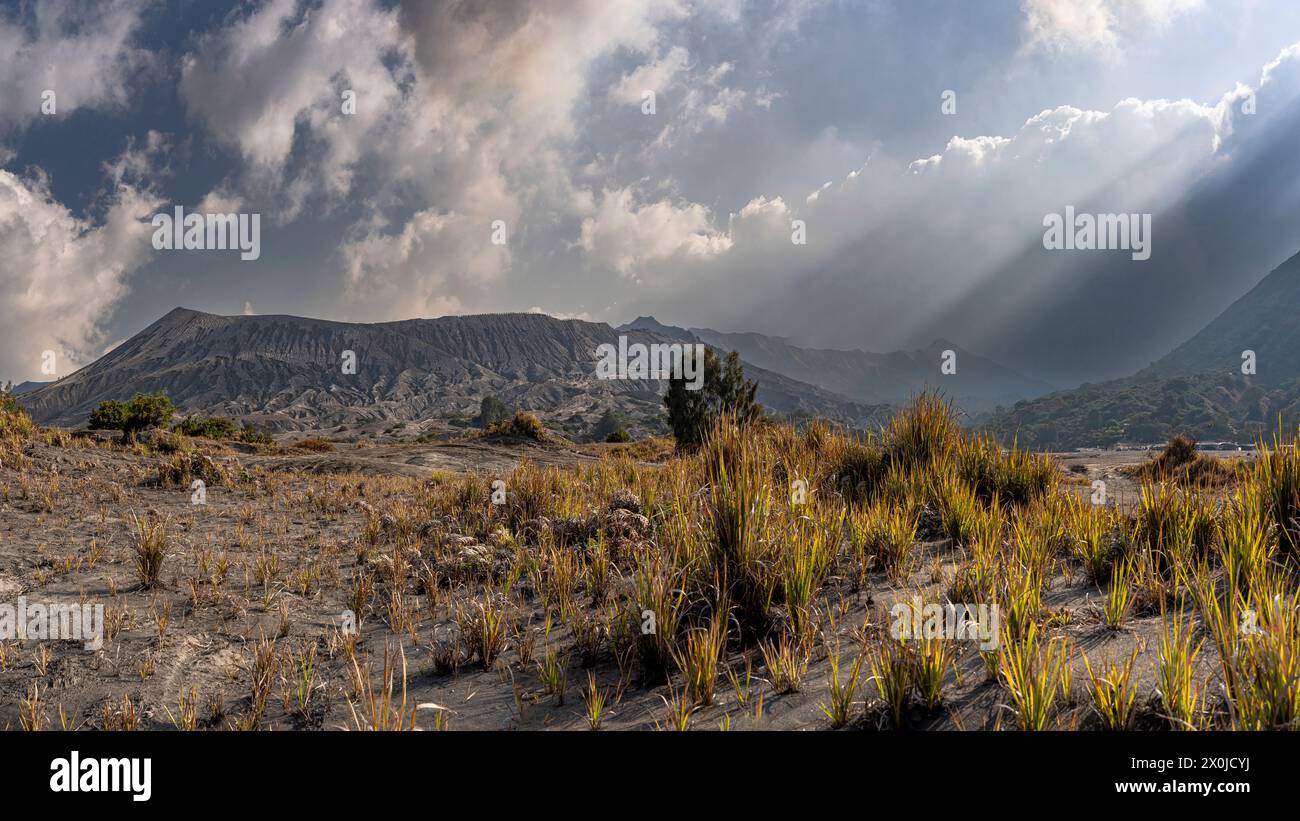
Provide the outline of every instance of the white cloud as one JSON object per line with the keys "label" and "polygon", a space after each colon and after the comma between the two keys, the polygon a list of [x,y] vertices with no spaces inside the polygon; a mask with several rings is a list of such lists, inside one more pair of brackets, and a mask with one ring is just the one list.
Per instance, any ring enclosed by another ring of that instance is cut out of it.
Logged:
{"label": "white cloud", "polygon": [[141,0],[103,0],[99,2],[68,0],[38,0],[22,5],[31,15],[0,12],[0,133],[8,128],[25,126],[42,114],[42,95],[46,90],[54,92],[55,116],[60,118],[80,108],[117,109],[127,106],[129,79],[150,61],[148,53],[134,46],[134,37],[150,4]]}
{"label": "white cloud", "polygon": [[1054,52],[1089,52],[1113,55],[1120,49],[1122,39],[1151,30],[1159,30],[1169,25],[1176,16],[1200,8],[1203,0],[1022,0],[1021,7],[1024,16],[1024,44],[1027,49]]}
{"label": "white cloud", "polygon": [[[399,27],[397,12],[380,10],[371,0],[328,0],[301,16],[297,0],[271,0],[223,28],[200,39],[197,49],[183,58],[180,92],[191,114],[200,120],[218,139],[236,148],[251,167],[249,187],[265,187],[286,197],[281,222],[297,217],[307,196],[318,192],[337,198],[351,193],[358,162],[402,119],[403,87],[411,68],[407,39]],[[289,168],[291,157],[299,145],[312,159],[296,173]],[[344,113],[345,91],[355,94],[355,113]]]}
{"label": "white cloud", "polygon": [[[363,211],[339,250],[346,285],[340,311],[356,318],[383,319],[424,311],[449,312],[472,303],[507,272],[511,251],[486,244],[493,221],[504,220],[514,243],[523,211],[568,214],[578,205],[562,151],[576,132],[571,110],[589,82],[589,68],[599,57],[620,50],[647,57],[659,47],[659,24],[684,18],[691,10],[684,0],[579,0],[508,0],[479,4],[403,3],[392,9],[371,0],[324,0],[320,8],[301,15],[295,0],[272,0],[203,38],[184,62],[181,90],[190,112],[245,159],[249,170],[234,186],[249,199],[265,193],[279,198],[281,223],[298,219],[311,196],[322,196],[327,207],[359,204]],[[338,96],[343,87],[357,90],[357,115],[340,116]],[[660,71],[671,73],[686,53],[670,50]]]}
{"label": "white cloud", "polygon": [[395,235],[373,230],[344,245],[342,253],[346,264],[347,287],[344,309],[349,317],[410,318],[458,313],[462,311],[461,294],[478,292],[497,280],[509,259],[508,248],[491,244],[491,226],[485,222],[476,225],[456,214],[441,214],[430,210],[417,213]]}
{"label": "white cloud", "polygon": [[169,136],[155,130],[149,130],[142,142],[129,137],[126,149],[119,155],[104,164],[103,170],[110,184],[115,187],[125,184],[145,188],[151,187],[160,179],[170,175],[171,171],[169,162],[172,145]]}
{"label": "white cloud", "polygon": [[692,88],[684,94],[682,102],[671,119],[662,129],[650,147],[659,152],[663,152],[676,146],[683,136],[696,135],[704,132],[706,128],[723,124],[734,113],[742,108],[749,95],[747,91],[729,88],[715,89]]}
{"label": "white cloud", "polygon": [[48,379],[40,374],[42,351],[56,352],[57,375],[62,376],[102,354],[105,339],[100,326],[127,289],[126,277],[146,261],[151,254],[149,217],[159,204],[150,193],[119,184],[105,202],[105,217],[98,225],[76,216],[54,199],[43,176],[22,178],[0,169],[0,257],[6,261],[0,272],[0,302],[5,305],[5,322],[0,325],[0,369],[17,381],[27,378]]}
{"label": "white cloud", "polygon": [[680,205],[664,200],[637,205],[632,189],[604,190],[596,215],[584,219],[581,229],[580,245],[595,263],[611,267],[628,277],[634,277],[649,262],[678,257],[709,257],[725,252],[732,244],[727,235],[712,228],[709,210],[699,204],[689,203]]}
{"label": "white cloud", "polygon": [[227,186],[220,186],[206,194],[193,210],[198,213],[207,214],[222,214],[239,213],[243,206],[244,202],[242,197]]}
{"label": "white cloud", "polygon": [[619,82],[608,92],[612,100],[627,104],[641,104],[645,91],[651,91],[657,96],[666,93],[680,73],[686,69],[689,59],[689,52],[683,47],[675,46],[664,56],[641,66],[623,76]]}

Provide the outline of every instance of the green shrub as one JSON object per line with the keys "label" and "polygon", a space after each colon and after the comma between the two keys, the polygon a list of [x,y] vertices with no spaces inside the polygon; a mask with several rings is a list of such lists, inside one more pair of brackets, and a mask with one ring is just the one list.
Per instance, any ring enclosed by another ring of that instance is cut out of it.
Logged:
{"label": "green shrub", "polygon": [[1162,452],[1153,459],[1129,471],[1138,477],[1159,482],[1168,481],[1188,485],[1216,485],[1224,483],[1236,474],[1238,468],[1232,462],[1205,455],[1197,450],[1197,441],[1185,435],[1179,434],[1170,439]]}
{"label": "green shrub", "polygon": [[173,428],[186,436],[197,437],[204,437],[215,440],[232,439],[238,436],[239,430],[232,419],[225,417],[193,417],[182,420]]}
{"label": "green shrub", "polygon": [[245,443],[266,445],[271,444],[273,440],[269,429],[258,426],[252,423],[245,422],[242,426],[238,436],[238,440]]}
{"label": "green shrub", "polygon": [[606,435],[604,441],[608,443],[626,443],[632,440],[629,434],[621,427]]}
{"label": "green shrub", "polygon": [[127,412],[127,404],[116,400],[105,400],[91,413],[88,419],[88,427],[97,430],[124,430]]}
{"label": "green shrub", "polygon": [[103,401],[91,414],[88,420],[88,426],[93,429],[110,429],[121,430],[130,437],[151,427],[168,427],[175,412],[175,408],[170,398],[160,392],[147,394],[138,393],[128,402],[124,403],[114,400]]}
{"label": "green shrub", "polygon": [[936,392],[927,391],[916,396],[909,405],[899,410],[889,425],[887,432],[887,446],[891,463],[908,470],[924,467],[935,457],[948,453],[951,448],[960,441],[959,428],[952,403]]}
{"label": "green shrub", "polygon": [[169,425],[176,410],[172,402],[165,394],[159,392],[148,394],[137,394],[128,402],[124,430],[128,435],[152,427],[163,427]]}
{"label": "green shrub", "polygon": [[873,498],[888,472],[889,465],[887,455],[872,439],[863,440],[853,439],[845,443],[832,458],[830,473],[832,483],[848,498],[861,500]]}

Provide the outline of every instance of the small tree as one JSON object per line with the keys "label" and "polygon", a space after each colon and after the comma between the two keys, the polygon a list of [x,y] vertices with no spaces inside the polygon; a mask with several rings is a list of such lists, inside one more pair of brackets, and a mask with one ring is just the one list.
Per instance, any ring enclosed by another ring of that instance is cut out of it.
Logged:
{"label": "small tree", "polygon": [[[762,408],[755,400],[757,383],[746,379],[737,351],[730,352],[723,365],[711,349],[706,348],[704,356],[704,377],[699,389],[690,389],[684,374],[670,378],[669,387],[664,399],[669,422],[679,449],[689,451],[698,448],[720,414],[728,414],[741,424],[747,424],[762,416]],[[686,356],[693,355],[688,349]]]}
{"label": "small tree", "polygon": [[502,401],[496,395],[484,397],[481,401],[480,412],[473,422],[476,427],[487,428],[494,424],[506,421],[511,418],[511,413]]}
{"label": "small tree", "polygon": [[169,397],[160,392],[149,394],[137,394],[127,403],[114,400],[105,400],[92,412],[88,420],[88,426],[92,429],[123,430],[129,437],[150,427],[165,427],[169,425],[176,409]]}
{"label": "small tree", "polygon": [[762,416],[762,407],[756,401],[757,382],[746,379],[738,353],[733,351],[727,355],[725,363],[721,369],[714,390],[713,400],[716,404],[715,412],[729,414],[742,424],[747,424]]}
{"label": "small tree", "polygon": [[115,400],[106,400],[101,402],[90,415],[87,423],[89,428],[97,430],[124,430],[127,411],[126,403]]}
{"label": "small tree", "polygon": [[[679,450],[687,451],[696,449],[703,441],[711,419],[708,395],[708,374],[711,365],[716,370],[717,360],[711,349],[705,349],[705,378],[700,390],[689,390],[685,376],[669,378],[669,386],[664,398],[669,424]],[[693,351],[688,349],[685,356],[694,356]]]}
{"label": "small tree", "polygon": [[137,394],[126,404],[126,416],[122,429],[130,437],[139,432],[152,427],[168,427],[175,412],[175,408],[169,397],[162,392],[147,394]]}

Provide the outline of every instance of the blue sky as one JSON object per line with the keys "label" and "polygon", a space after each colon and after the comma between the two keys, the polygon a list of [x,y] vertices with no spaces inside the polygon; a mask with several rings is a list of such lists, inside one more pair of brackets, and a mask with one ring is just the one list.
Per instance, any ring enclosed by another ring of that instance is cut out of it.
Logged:
{"label": "blue sky", "polygon": [[[364,322],[470,312],[532,310],[617,324],[648,312],[669,323],[787,335],[804,344],[888,350],[948,339],[1060,386],[1128,374],[1181,342],[1300,246],[1300,161],[1294,148],[1300,116],[1300,3],[1199,0],[1025,0],[1021,2],[770,0],[485,0],[472,2],[108,0],[29,0],[0,3],[0,378],[39,378],[42,351],[56,350],[61,374],[90,361],[177,305],[218,313],[290,313]],[[1125,252],[1052,252],[1042,249],[1042,217],[1068,206],[1099,213],[1151,212],[1153,257],[1137,263]],[[261,259],[241,262],[236,252],[155,251],[149,219],[172,208],[261,214]],[[791,243],[792,221],[806,224],[807,244]],[[339,99],[354,90],[357,112],[344,114]],[[491,243],[494,221],[505,223],[505,245]],[[955,114],[941,109],[944,91],[954,92]],[[41,112],[45,92],[54,92],[55,112]]]}

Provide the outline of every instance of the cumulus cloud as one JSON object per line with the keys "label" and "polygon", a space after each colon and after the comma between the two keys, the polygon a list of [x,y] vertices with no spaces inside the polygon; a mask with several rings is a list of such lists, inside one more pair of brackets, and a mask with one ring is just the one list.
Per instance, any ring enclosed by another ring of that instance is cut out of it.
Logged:
{"label": "cumulus cloud", "polygon": [[[327,208],[344,204],[361,209],[340,250],[346,288],[341,310],[356,318],[384,319],[418,310],[455,310],[500,280],[511,260],[510,251],[488,244],[492,223],[503,220],[514,239],[524,207],[570,214],[574,195],[562,148],[575,132],[572,111],[595,60],[614,51],[651,56],[659,47],[659,25],[690,12],[682,0],[495,2],[405,2],[394,8],[369,0],[328,0],[305,12],[296,0],[269,0],[204,37],[184,62],[181,90],[190,112],[250,165],[238,188],[256,195],[259,184],[280,201],[280,221],[295,221],[312,195],[321,197]],[[685,51],[670,49],[657,71],[668,77],[686,58]],[[356,115],[341,115],[338,96],[346,89],[356,90]]]}
{"label": "cumulus cloud", "polygon": [[710,257],[726,251],[733,242],[727,235],[713,228],[708,210],[701,205],[693,203],[679,204],[664,200],[637,205],[632,189],[604,191],[596,214],[582,221],[580,244],[594,262],[611,267],[631,278],[649,262],[680,257]]}
{"label": "cumulus cloud", "polygon": [[[180,92],[189,110],[219,140],[235,148],[251,167],[247,185],[283,195],[281,222],[295,219],[308,196],[318,193],[338,198],[351,194],[358,162],[376,144],[381,144],[401,119],[410,67],[407,39],[398,25],[397,12],[383,10],[370,0],[326,0],[317,8],[303,10],[297,0],[271,0],[201,38],[195,51],[183,58]],[[295,166],[291,161],[296,147],[308,156]]]}
{"label": "cumulus cloud", "polygon": [[0,10],[0,132],[26,125],[41,115],[45,92],[53,92],[54,115],[60,118],[80,108],[119,109],[128,104],[130,81],[137,71],[150,63],[150,54],[133,43],[143,18],[152,3],[141,0],[40,0],[21,5],[19,10]]}
{"label": "cumulus cloud", "polygon": [[461,298],[455,293],[479,288],[496,280],[508,260],[509,253],[505,245],[491,245],[489,224],[470,225],[464,217],[429,210],[416,213],[395,235],[376,230],[348,243],[342,251],[346,263],[348,314],[356,316],[382,315],[386,318],[407,318],[458,313],[462,310]]}
{"label": "cumulus cloud", "polygon": [[149,217],[159,204],[150,192],[119,182],[104,200],[104,218],[96,223],[75,215],[53,197],[44,176],[21,177],[0,169],[0,257],[6,261],[0,272],[0,303],[5,304],[5,322],[0,325],[0,371],[16,379],[51,379],[41,373],[43,351],[55,351],[57,375],[62,376],[100,355],[106,343],[101,324],[126,291],[126,277],[145,262],[151,253]]}
{"label": "cumulus cloud", "polygon": [[[553,233],[557,220],[575,216],[582,197],[575,192],[564,149],[577,131],[572,112],[580,95],[586,92],[591,65],[602,56],[618,51],[650,56],[659,45],[659,24],[684,17],[688,9],[676,0],[632,0],[618,4],[596,0],[512,0],[508,2],[433,4],[407,1],[401,5],[402,25],[411,34],[418,69],[414,96],[419,112],[391,142],[395,179],[413,179],[421,207],[398,231],[384,235],[370,230],[363,241],[348,244],[349,297],[363,299],[383,311],[385,295],[424,294],[437,289],[436,305],[446,311],[483,299],[486,290],[502,280],[514,256],[508,248],[488,245],[491,225],[499,220],[508,227],[510,248],[527,241],[522,217],[546,215],[537,230]],[[669,50],[667,65],[654,69],[668,77],[687,55]],[[436,162],[440,173],[403,173],[429,165]],[[409,302],[388,302],[388,311],[409,309]]]}

